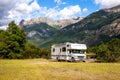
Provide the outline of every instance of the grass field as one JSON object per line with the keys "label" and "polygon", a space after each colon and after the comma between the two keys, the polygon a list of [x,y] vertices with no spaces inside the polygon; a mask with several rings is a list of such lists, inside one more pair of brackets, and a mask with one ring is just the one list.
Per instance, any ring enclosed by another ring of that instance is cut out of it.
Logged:
{"label": "grass field", "polygon": [[30,59],[26,60],[0,60],[0,80],[120,80],[120,63],[85,63],[81,62],[77,63],[65,62],[56,62],[48,60],[40,59]]}

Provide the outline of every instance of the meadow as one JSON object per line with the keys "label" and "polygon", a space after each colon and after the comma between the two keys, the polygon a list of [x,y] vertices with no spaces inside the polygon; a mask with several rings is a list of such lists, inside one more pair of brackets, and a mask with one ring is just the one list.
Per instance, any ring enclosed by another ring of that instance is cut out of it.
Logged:
{"label": "meadow", "polygon": [[33,59],[15,60],[2,60],[1,58],[0,63],[0,80],[120,80],[120,63],[91,63],[85,62],[87,63],[79,62],[74,63],[72,62],[57,62],[49,60],[41,59]]}

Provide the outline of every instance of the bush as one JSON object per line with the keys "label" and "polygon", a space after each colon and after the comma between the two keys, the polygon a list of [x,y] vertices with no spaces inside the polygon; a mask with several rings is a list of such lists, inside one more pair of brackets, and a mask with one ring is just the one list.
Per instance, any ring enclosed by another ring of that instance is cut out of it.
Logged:
{"label": "bush", "polygon": [[39,55],[42,59],[43,58],[49,59],[50,57],[50,51],[48,51],[45,49],[41,48],[40,50],[39,48]]}
{"label": "bush", "polygon": [[27,43],[25,49],[24,53],[22,54],[24,58],[44,58],[49,59],[50,57],[50,52],[45,49],[41,48],[37,48],[34,44],[30,43]]}
{"label": "bush", "polygon": [[113,39],[107,43],[103,43],[100,45],[90,49],[90,51],[92,51],[97,54],[97,59],[102,61],[109,62],[115,62],[120,60],[120,39],[114,38],[116,39]]}

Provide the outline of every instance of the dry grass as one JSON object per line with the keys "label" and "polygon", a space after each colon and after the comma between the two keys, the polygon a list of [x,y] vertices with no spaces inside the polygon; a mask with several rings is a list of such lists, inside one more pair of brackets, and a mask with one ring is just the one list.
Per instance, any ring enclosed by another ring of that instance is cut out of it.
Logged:
{"label": "dry grass", "polygon": [[47,60],[41,59],[31,59],[27,60],[0,60],[0,80],[120,80],[120,63],[81,63],[83,62],[78,63],[62,62],[55,62]]}

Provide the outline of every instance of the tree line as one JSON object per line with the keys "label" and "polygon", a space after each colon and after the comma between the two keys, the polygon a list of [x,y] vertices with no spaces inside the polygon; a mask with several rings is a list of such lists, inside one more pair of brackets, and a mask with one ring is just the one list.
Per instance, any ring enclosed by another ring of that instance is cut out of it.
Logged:
{"label": "tree line", "polygon": [[[42,48],[37,48],[34,44],[30,43],[27,42],[26,35],[25,31],[17,25],[16,25],[14,21],[13,20],[10,24],[9,22],[8,28],[5,30],[0,30],[0,58],[3,59],[19,59],[36,58],[48,58],[46,59],[50,58],[50,51],[47,50]],[[92,52],[96,54],[97,56],[97,60],[103,61],[106,62],[113,62],[120,61],[120,39],[118,38],[113,38],[112,40],[106,43],[103,43],[99,45],[88,49],[88,52]]]}
{"label": "tree line", "polygon": [[97,56],[97,60],[99,60],[103,62],[115,62],[120,61],[120,39],[118,38],[113,38],[113,39],[106,43],[102,43],[99,45],[88,49],[88,52],[92,52],[96,54]]}
{"label": "tree line", "polygon": [[16,25],[14,21],[13,20],[10,24],[9,22],[8,28],[5,30],[0,30],[0,58],[5,59],[5,58],[10,59],[18,59],[33,58],[50,58],[50,52],[48,50],[40,48],[37,48],[34,44],[30,43],[27,42],[26,35],[25,31],[17,25]]}

